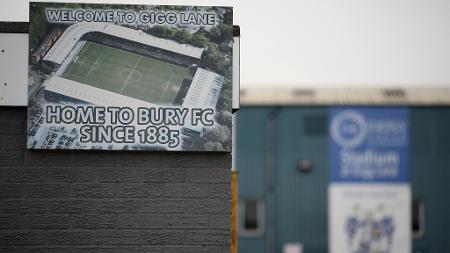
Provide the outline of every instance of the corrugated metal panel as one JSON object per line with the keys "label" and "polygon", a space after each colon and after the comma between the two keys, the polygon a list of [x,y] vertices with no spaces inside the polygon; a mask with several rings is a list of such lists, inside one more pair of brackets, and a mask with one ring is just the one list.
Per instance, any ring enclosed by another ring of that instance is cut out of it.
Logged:
{"label": "corrugated metal panel", "polygon": [[424,201],[425,207],[425,232],[423,237],[418,239],[414,240],[414,252],[450,252],[450,242],[448,239],[450,232],[450,183],[450,108],[415,108],[411,110],[411,150],[412,184],[413,198]]}
{"label": "corrugated metal panel", "polygon": [[[327,134],[309,134],[306,128],[308,119],[315,117],[327,118],[327,108],[305,108],[293,107],[283,109],[280,113],[278,124],[278,159],[276,192],[277,200],[277,252],[281,252],[283,245],[290,242],[298,242],[304,244],[304,252],[312,252],[323,253],[327,252],[327,198],[326,191],[328,180],[328,161]],[[307,160],[311,162],[313,168],[308,172],[300,172],[299,167],[299,160]],[[327,119],[316,122],[318,128],[327,130]]]}
{"label": "corrugated metal panel", "polygon": [[[276,155],[275,196],[277,205],[275,206],[276,222],[276,253],[281,252],[282,245],[286,242],[300,242],[304,244],[306,252],[323,253],[327,252],[327,185],[329,180],[328,135],[312,134],[306,129],[310,126],[304,121],[316,117],[328,117],[328,107],[278,107],[276,121]],[[425,252],[450,252],[450,241],[447,237],[450,233],[450,194],[450,135],[450,107],[411,107],[411,161],[413,198],[425,201],[425,236],[414,241],[414,253]],[[238,117],[238,139],[237,143],[238,167],[240,175],[239,186],[239,198],[254,196],[265,199],[267,178],[265,176],[267,141],[267,117],[274,107],[242,107]],[[239,237],[239,253],[266,253],[265,235],[258,237]],[[298,160],[311,160],[312,171],[304,173],[298,171]]]}
{"label": "corrugated metal panel", "polygon": [[[266,149],[266,127],[267,115],[271,108],[250,108],[246,110],[238,112],[237,127],[238,125],[236,142],[237,150],[236,154],[237,164],[237,169],[239,172],[239,184],[238,188],[239,202],[250,198],[265,201],[266,191],[265,183]],[[249,236],[243,234],[240,226],[238,224],[238,253],[262,253],[266,252],[266,238],[265,229],[258,236]],[[238,223],[241,224],[242,214],[238,212]]]}

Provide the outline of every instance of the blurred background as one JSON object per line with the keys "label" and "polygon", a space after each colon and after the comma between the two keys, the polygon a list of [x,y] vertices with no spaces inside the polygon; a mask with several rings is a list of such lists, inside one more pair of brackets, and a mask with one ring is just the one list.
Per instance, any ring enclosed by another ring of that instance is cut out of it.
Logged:
{"label": "blurred background", "polygon": [[[241,109],[237,112],[236,143],[238,186],[238,253],[264,252],[301,253],[353,253],[450,252],[450,196],[450,107],[450,47],[450,1],[383,1],[279,1],[274,4],[255,7],[254,15],[241,15],[241,44]],[[365,173],[393,169],[409,175],[403,180],[373,180],[369,177],[353,181],[338,181],[332,175],[343,172],[350,162],[353,170]],[[348,148],[337,145],[332,126],[339,116],[336,110],[350,112],[360,116],[365,123],[361,123],[355,118],[342,121],[339,127],[343,137],[348,141],[360,134],[364,136],[361,144]],[[378,155],[384,152],[397,155],[393,163]],[[356,155],[351,162],[341,155],[346,152]],[[402,145],[395,141],[403,135]],[[237,12],[246,12],[250,4]],[[390,128],[397,123],[404,128]]]}
{"label": "blurred background", "polygon": [[[237,9],[240,14],[254,7],[254,14],[240,16],[241,34],[241,109],[237,112],[236,143],[238,186],[238,253],[267,252],[298,253],[308,252],[355,253],[450,252],[450,199],[449,195],[450,165],[450,47],[450,1],[383,1],[280,1],[269,5],[257,6],[253,3]],[[373,173],[393,169],[408,174],[403,180],[374,180],[370,176],[357,179],[340,181],[333,178],[333,173],[344,173],[350,166],[355,173]],[[363,135],[361,143],[351,147],[340,146],[332,128],[339,115],[336,110],[355,114],[337,124],[343,140],[350,141]],[[383,158],[383,152],[393,154],[395,158]],[[343,153],[355,155],[351,159]]]}
{"label": "blurred background", "polygon": [[[234,5],[234,23],[241,26],[241,108],[236,115],[235,167],[238,186],[237,253],[324,253],[401,253],[405,252],[424,253],[450,252],[450,171],[450,1],[442,0],[289,0],[257,2],[253,1],[141,1],[135,0],[128,3],[161,4]],[[28,0],[3,0],[0,15],[3,21],[28,21]],[[354,117],[344,118],[337,127],[341,138],[336,138],[330,129],[342,111],[351,113]],[[340,170],[346,169],[364,175],[356,180],[337,180],[331,175],[349,176]],[[384,178],[376,178],[378,171],[388,171]],[[347,146],[338,141],[351,142],[356,139],[355,145]],[[88,2],[124,3],[118,0]]]}

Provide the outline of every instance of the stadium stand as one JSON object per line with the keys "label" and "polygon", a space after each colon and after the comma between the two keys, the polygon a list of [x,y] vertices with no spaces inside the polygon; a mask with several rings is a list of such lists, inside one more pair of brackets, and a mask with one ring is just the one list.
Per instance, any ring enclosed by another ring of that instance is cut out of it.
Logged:
{"label": "stadium stand", "polygon": [[146,45],[194,58],[200,59],[204,50],[205,49],[186,44],[182,44],[174,41],[163,39],[150,35],[139,30],[136,30],[110,23],[95,23],[79,22],[68,27],[51,49],[44,58],[43,60],[59,65],[61,65],[66,57],[79,40],[85,35],[89,33],[96,32],[105,34],[119,38],[140,43]]}

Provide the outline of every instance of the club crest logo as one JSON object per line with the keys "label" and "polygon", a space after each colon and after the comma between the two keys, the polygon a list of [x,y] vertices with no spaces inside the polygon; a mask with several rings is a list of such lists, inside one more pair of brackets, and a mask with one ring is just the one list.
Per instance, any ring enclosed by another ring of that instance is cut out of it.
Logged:
{"label": "club crest logo", "polygon": [[367,124],[365,119],[363,115],[356,111],[350,110],[345,110],[338,114],[333,120],[331,124],[331,136],[336,143],[341,146],[348,149],[353,148],[358,146],[366,139],[368,130]]}
{"label": "club crest logo", "polygon": [[375,209],[364,210],[357,205],[353,207],[354,213],[347,218],[345,230],[347,236],[350,253],[392,253],[391,251],[393,240],[393,236],[395,229],[395,223],[392,216],[385,214],[383,205],[381,205]]}

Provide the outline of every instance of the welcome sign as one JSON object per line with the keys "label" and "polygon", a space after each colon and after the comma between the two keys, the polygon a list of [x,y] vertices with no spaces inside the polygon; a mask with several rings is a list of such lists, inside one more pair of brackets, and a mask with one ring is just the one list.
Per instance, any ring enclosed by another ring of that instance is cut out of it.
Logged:
{"label": "welcome sign", "polygon": [[340,253],[344,252],[353,253],[373,253],[377,252],[390,253],[409,253],[411,248],[411,192],[409,184],[409,112],[407,108],[393,107],[337,107],[330,110],[330,156],[331,166],[330,170],[331,180],[329,187],[329,227],[330,253]]}
{"label": "welcome sign", "polygon": [[232,90],[232,49],[233,43],[232,8],[228,7],[140,5],[122,5],[58,3],[30,3],[30,42],[28,140],[28,149],[87,149],[120,150],[221,151],[231,151]]}
{"label": "welcome sign", "polygon": [[161,25],[166,24],[197,25],[215,26],[217,16],[215,13],[193,12],[186,12],[182,11],[178,12],[157,10],[142,10],[138,11],[130,10],[115,10],[93,9],[78,9],[50,8],[52,7],[46,9],[48,21],[55,23],[95,22],[117,22],[125,25],[134,23],[143,24],[157,24]]}

